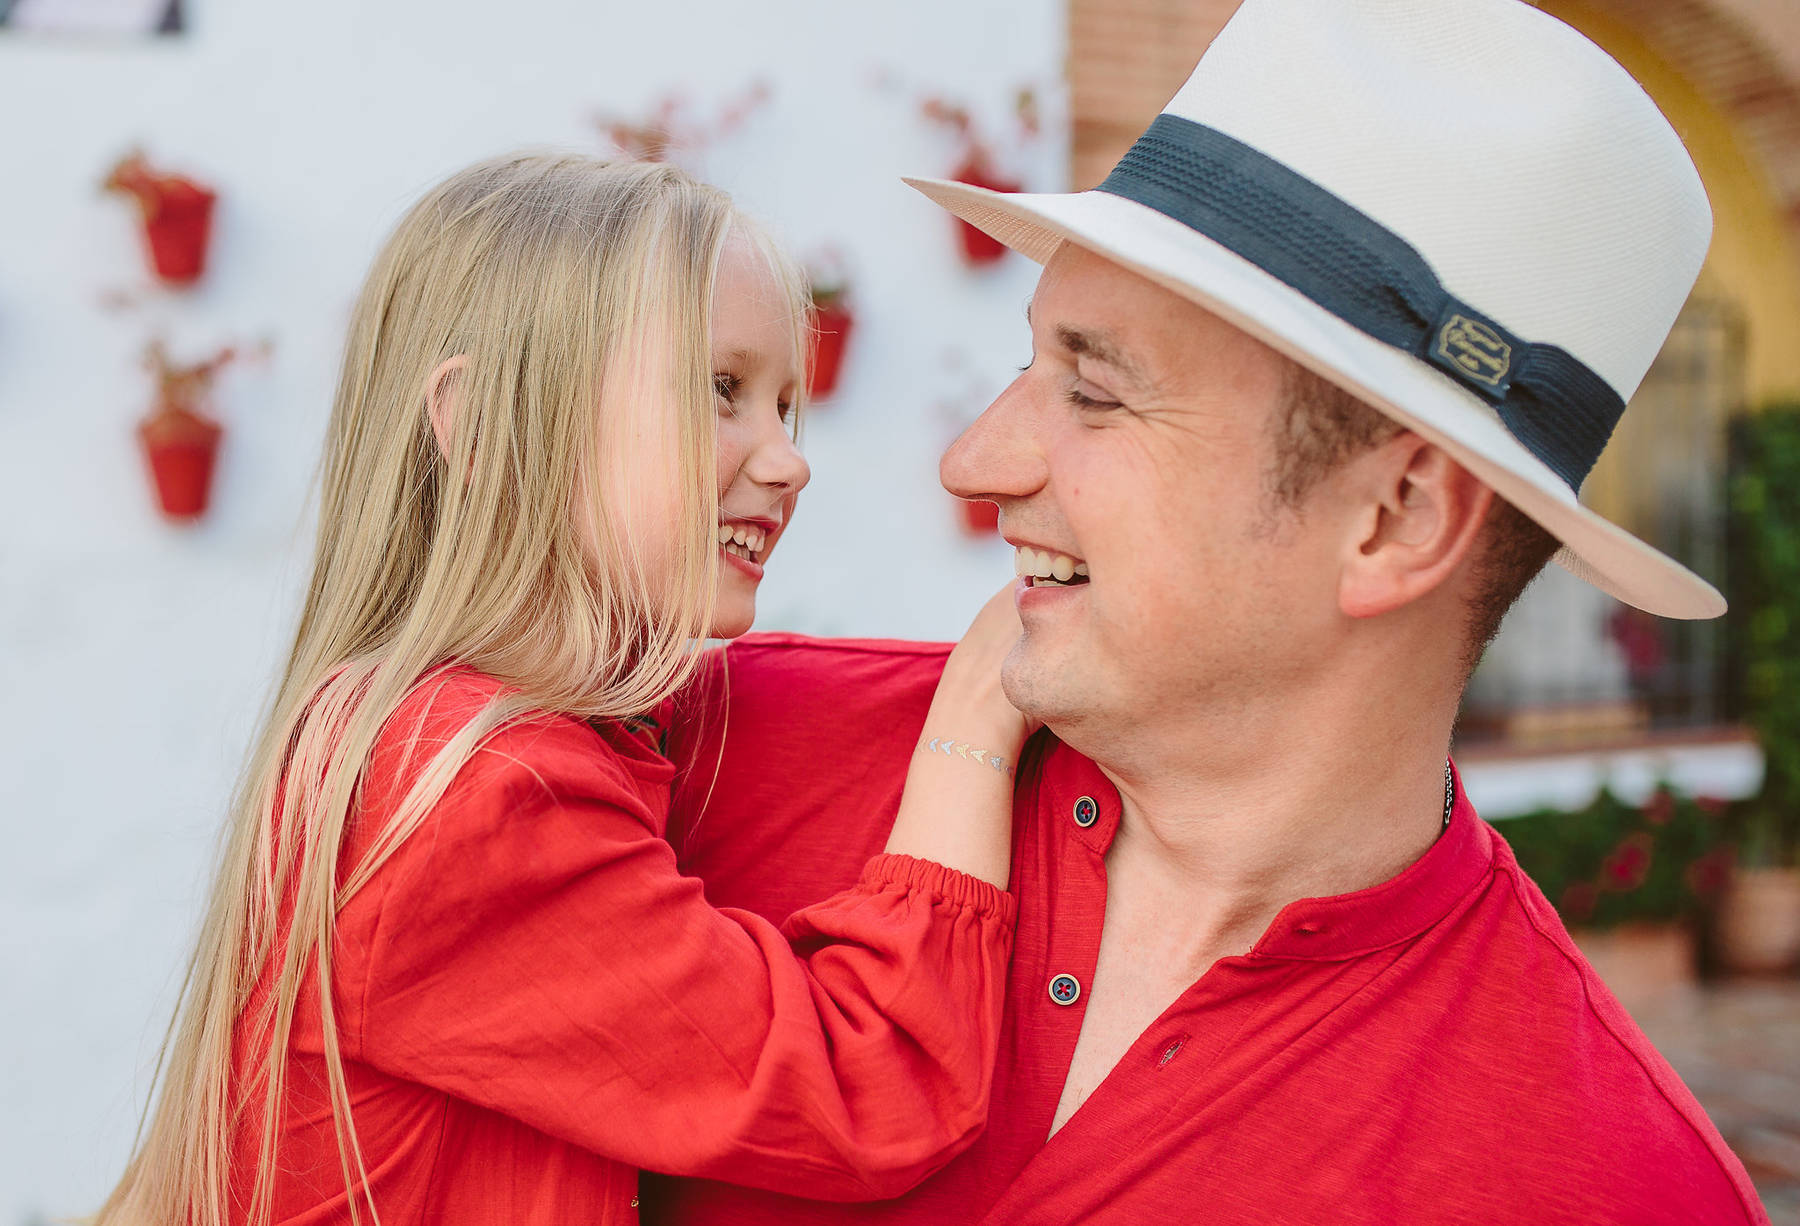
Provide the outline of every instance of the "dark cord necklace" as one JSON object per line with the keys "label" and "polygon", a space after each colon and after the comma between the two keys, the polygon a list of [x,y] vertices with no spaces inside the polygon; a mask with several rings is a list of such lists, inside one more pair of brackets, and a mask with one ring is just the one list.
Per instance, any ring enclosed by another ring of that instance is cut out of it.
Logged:
{"label": "dark cord necklace", "polygon": [[1451,765],[1447,759],[1445,770],[1445,792],[1442,825],[1442,829],[1447,829],[1450,823],[1455,794],[1454,783],[1454,778]]}

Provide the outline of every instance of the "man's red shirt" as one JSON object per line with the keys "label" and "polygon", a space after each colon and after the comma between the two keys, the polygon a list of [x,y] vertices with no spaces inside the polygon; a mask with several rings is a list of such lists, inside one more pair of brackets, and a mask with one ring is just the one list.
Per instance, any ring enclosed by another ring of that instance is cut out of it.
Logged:
{"label": "man's red shirt", "polygon": [[[1220,960],[1155,1021],[1062,1129],[1046,1140],[1074,1050],[1097,958],[1107,889],[1104,858],[1121,814],[1117,792],[1091,761],[1042,734],[1028,746],[1018,777],[1012,874],[1019,919],[989,1125],[976,1145],[908,1195],[875,1205],[832,1205],[701,1181],[655,1181],[645,1217],[672,1226],[768,1223],[985,1224],[1261,1222],[1766,1223],[1747,1175],[1694,1099],[1597,978],[1498,833],[1479,819],[1459,789],[1449,829],[1417,863],[1387,883],[1355,894],[1291,903],[1248,954]],[[671,828],[685,870],[703,878],[710,902],[779,918],[848,884],[885,837],[947,646],[762,635],[728,648],[672,756],[685,765]]]}

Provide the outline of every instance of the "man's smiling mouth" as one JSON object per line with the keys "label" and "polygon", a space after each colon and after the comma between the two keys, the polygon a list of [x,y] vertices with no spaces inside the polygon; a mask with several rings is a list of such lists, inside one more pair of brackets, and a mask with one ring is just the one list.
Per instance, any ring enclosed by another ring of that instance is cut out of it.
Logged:
{"label": "man's smiling mouth", "polygon": [[1086,561],[1064,554],[1019,545],[1015,551],[1015,573],[1026,580],[1030,587],[1063,587],[1083,585],[1090,581]]}

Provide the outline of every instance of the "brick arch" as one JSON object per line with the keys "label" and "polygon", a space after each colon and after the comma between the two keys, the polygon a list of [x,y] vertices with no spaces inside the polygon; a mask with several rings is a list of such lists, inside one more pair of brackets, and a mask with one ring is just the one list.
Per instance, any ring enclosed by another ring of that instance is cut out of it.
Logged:
{"label": "brick arch", "polygon": [[1669,64],[1725,115],[1745,150],[1755,160],[1788,233],[1800,252],[1800,12],[1780,12],[1777,6],[1725,0],[1585,0],[1588,5],[1633,28]]}
{"label": "brick arch", "polygon": [[[1756,159],[1789,231],[1800,252],[1800,16],[1751,0],[1584,0],[1591,7],[1630,25],[1670,64],[1725,113],[1745,147]],[[1186,78],[1196,60],[1236,7],[1237,0],[1069,0],[1069,77],[1072,126],[1072,179],[1078,189],[1096,184]]]}

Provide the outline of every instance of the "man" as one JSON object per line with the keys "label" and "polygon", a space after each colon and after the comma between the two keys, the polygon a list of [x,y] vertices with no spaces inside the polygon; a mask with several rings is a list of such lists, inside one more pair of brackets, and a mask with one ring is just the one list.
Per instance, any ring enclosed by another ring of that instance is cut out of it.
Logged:
{"label": "man", "polygon": [[[1034,361],[943,458],[946,487],[997,503],[1021,562],[1020,639],[1003,670],[1007,697],[1046,726],[1018,768],[1013,882],[1021,914],[989,1126],[975,1146],[908,1196],[877,1206],[831,1206],[694,1182],[653,1187],[652,1219],[670,1222],[1764,1222],[1747,1177],[1691,1096],[1584,964],[1551,909],[1457,789],[1445,758],[1462,685],[1506,608],[1551,555],[1622,599],[1666,616],[1715,616],[1724,603],[1703,581],[1578,505],[1574,493],[1671,324],[1704,258],[1711,218],[1695,171],[1668,125],[1625,73],[1572,30],[1514,0],[1247,0],[1175,99],[1099,190],[1066,196],[1006,196],[952,183],[917,184],[936,201],[1046,265],[1030,311]],[[729,705],[694,745],[683,856],[716,903],[781,914],[848,880],[879,842],[919,729],[942,648],[763,636],[728,651]]]}

